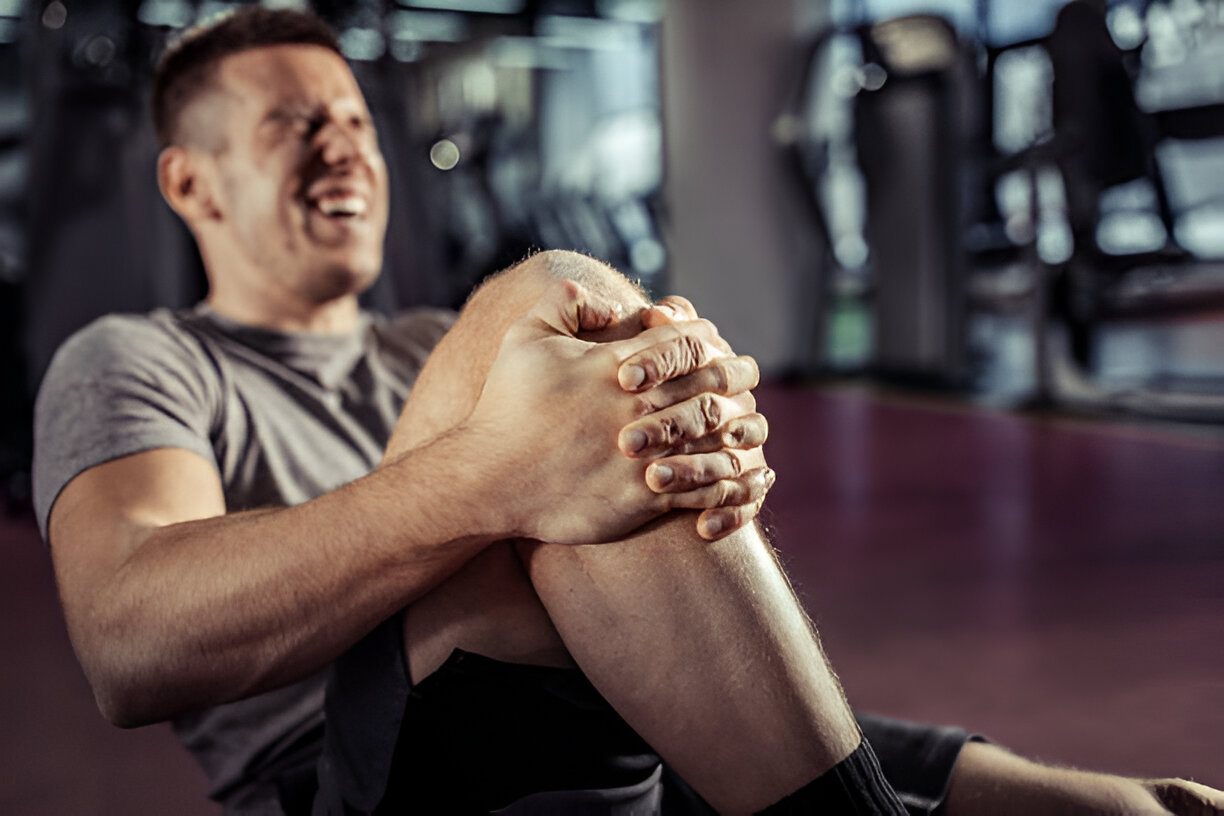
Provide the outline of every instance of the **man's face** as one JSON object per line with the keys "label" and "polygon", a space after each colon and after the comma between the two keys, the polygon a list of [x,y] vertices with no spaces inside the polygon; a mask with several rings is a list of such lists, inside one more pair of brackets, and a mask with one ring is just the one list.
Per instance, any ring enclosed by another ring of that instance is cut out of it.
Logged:
{"label": "man's face", "polygon": [[387,171],[363,96],[342,57],[327,49],[310,45],[281,45],[250,50],[224,58],[217,67],[216,90],[192,111],[190,123],[212,131],[219,217],[211,236],[221,245],[222,268],[209,270],[219,282],[273,301],[281,297],[312,306],[364,290],[374,281],[381,267],[388,210]]}

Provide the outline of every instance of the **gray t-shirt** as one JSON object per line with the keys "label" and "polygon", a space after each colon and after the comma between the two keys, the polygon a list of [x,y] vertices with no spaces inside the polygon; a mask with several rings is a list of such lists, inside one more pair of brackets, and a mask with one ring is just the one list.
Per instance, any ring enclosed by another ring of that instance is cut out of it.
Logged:
{"label": "gray t-shirt", "polygon": [[[368,474],[378,463],[409,391],[428,354],[454,321],[454,314],[439,310],[416,310],[391,320],[363,314],[359,329],[348,335],[287,334],[237,324],[202,305],[192,310],[103,317],[75,334],[58,351],[43,382],[36,405],[34,495],[39,524],[45,538],[50,509],[63,487],[82,471],[120,457],[157,448],[186,448],[214,463],[223,482],[227,511],[298,504]],[[212,783],[211,795],[238,813],[279,813],[269,781],[278,771],[317,751],[325,672],[291,686],[176,718],[173,725],[180,739],[203,766]]]}

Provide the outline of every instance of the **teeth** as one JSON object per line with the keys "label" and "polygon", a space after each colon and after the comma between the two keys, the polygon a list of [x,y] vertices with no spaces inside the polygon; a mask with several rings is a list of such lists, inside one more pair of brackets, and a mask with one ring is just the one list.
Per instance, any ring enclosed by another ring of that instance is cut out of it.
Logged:
{"label": "teeth", "polygon": [[358,195],[334,195],[318,200],[317,205],[320,211],[329,216],[339,215],[352,216],[362,215],[366,210],[366,202]]}

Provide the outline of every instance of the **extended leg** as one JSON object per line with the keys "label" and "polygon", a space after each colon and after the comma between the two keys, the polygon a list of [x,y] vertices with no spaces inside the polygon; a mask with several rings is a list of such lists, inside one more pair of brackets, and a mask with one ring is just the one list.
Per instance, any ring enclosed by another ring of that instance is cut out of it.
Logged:
{"label": "extended leg", "polygon": [[969,744],[963,749],[953,773],[944,811],[948,816],[965,816],[969,814],[1023,815],[1037,813],[1077,814],[1081,816],[1116,813],[1137,814],[1184,814],[1188,816],[1213,816],[1224,812],[1224,793],[1184,780],[1138,780],[1107,774],[1046,766],[1015,755],[998,746],[987,744]]}

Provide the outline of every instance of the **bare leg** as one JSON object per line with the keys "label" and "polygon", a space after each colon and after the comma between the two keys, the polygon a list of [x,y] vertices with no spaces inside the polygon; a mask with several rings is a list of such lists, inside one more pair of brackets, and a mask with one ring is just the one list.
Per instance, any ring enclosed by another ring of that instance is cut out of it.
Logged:
{"label": "bare leg", "polygon": [[807,621],[775,563],[770,548],[755,529],[745,529],[711,546],[694,535],[692,518],[667,520],[606,549],[533,545],[527,548],[532,582],[579,665],[623,717],[720,812],[748,812],[765,807],[813,779],[848,755],[858,745],[859,735],[838,686]]}
{"label": "bare leg", "polygon": [[1224,793],[1184,780],[1135,780],[1114,775],[1045,766],[1020,757],[994,745],[973,743],[964,748],[955,766],[946,802],[947,816],[971,814],[1023,815],[1036,813],[1087,816],[1117,813],[1136,814],[1184,814],[1188,816],[1216,816],[1224,812]]}
{"label": "bare leg", "polygon": [[[569,650],[613,705],[702,793],[724,811],[754,809],[780,798],[844,756],[857,740],[834,681],[798,607],[762,539],[752,530],[712,545],[693,536],[692,516],[678,514],[618,544],[579,548],[520,543],[534,588],[510,542],[493,547],[407,610],[405,633],[413,681],[430,674],[455,647],[511,662],[572,666]],[[472,299],[457,329],[444,340],[419,380],[389,455],[417,445],[456,425],[472,410],[505,328],[533,304],[547,281],[557,276],[576,278],[589,287],[634,304],[638,295],[619,276],[581,256],[546,254],[486,286]],[[1041,766],[990,745],[970,744],[956,763],[947,806],[948,814],[1163,812],[1212,816],[1224,813],[1224,799],[1218,791],[1178,780],[1142,781]]]}
{"label": "bare leg", "polygon": [[971,744],[966,746],[958,760],[948,792],[946,811],[949,815],[982,813],[1015,814],[1046,813],[1166,813],[1157,800],[1137,785],[1129,789],[1114,783],[1128,781],[1115,777],[1107,777],[1071,770],[1046,767],[1016,756],[997,746],[982,744]]}
{"label": "bare leg", "polygon": [[[405,633],[411,673],[415,681],[433,671],[455,647],[510,661],[566,665],[569,653],[610,703],[683,777],[722,813],[758,810],[791,793],[850,754],[860,741],[857,728],[808,622],[757,529],[745,529],[713,545],[696,536],[694,515],[676,513],[617,544],[581,547],[524,543],[519,546],[530,571],[530,583],[508,546],[494,547],[407,610]],[[596,261],[566,253],[545,253],[486,285],[469,303],[459,323],[432,356],[405,411],[389,456],[453,427],[471,411],[506,328],[536,301],[550,280],[569,276],[636,309],[646,303],[624,279]]]}

